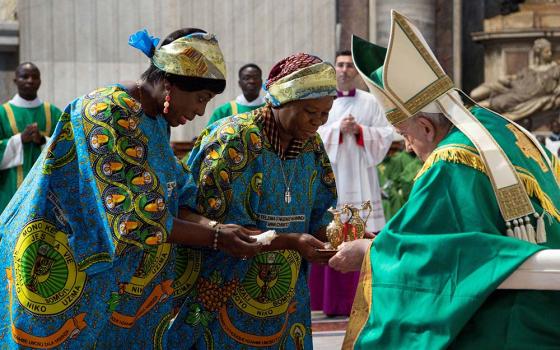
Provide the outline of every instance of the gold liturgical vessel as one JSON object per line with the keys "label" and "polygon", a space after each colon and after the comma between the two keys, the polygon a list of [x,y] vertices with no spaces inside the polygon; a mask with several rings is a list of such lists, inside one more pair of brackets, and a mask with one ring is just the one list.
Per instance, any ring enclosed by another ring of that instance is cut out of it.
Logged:
{"label": "gold liturgical vessel", "polygon": [[[340,209],[330,208],[329,210],[333,215],[333,219],[326,228],[326,234],[332,249],[335,250],[344,242],[351,241],[363,238],[366,231],[366,223],[372,211],[371,202],[367,201],[362,204],[361,209],[348,204],[343,205]],[[360,214],[362,212],[368,212],[364,220]],[[341,217],[343,213],[347,219],[344,222]]]}

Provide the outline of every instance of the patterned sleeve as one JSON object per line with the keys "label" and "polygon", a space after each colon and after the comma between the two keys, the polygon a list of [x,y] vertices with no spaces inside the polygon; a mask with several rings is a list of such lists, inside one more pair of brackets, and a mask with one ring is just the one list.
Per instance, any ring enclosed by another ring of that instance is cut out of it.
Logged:
{"label": "patterned sleeve", "polygon": [[72,119],[78,135],[82,133],[88,147],[79,147],[78,152],[89,160],[88,164],[80,161],[81,172],[85,175],[93,175],[93,183],[101,197],[98,203],[101,216],[105,216],[114,237],[119,244],[133,245],[144,249],[165,242],[172,226],[172,216],[168,209],[164,194],[164,186],[159,182],[155,172],[148,161],[147,137],[138,126],[143,115],[139,104],[123,90],[117,87],[110,87],[94,91],[82,98],[80,115],[73,115]]}
{"label": "patterned sleeve", "polygon": [[332,215],[327,211],[331,207],[336,207],[337,197],[335,178],[330,162],[323,145],[319,138],[316,144],[316,160],[319,171],[320,181],[316,182],[318,183],[310,221],[310,234],[314,234],[320,229],[325,226],[332,220]]}
{"label": "patterned sleeve", "polygon": [[[189,198],[183,198],[181,204],[186,206],[207,217],[222,222],[229,221],[229,218],[235,218],[235,223],[241,225],[254,225],[254,221],[245,204],[247,199],[246,193],[251,184],[251,174],[247,170],[251,163],[260,153],[261,142],[258,130],[254,127],[237,127],[230,122],[216,124],[205,130],[198,140],[187,163],[191,175],[186,186],[186,191],[190,194]],[[250,196],[249,201],[255,196]]]}
{"label": "patterned sleeve", "polygon": [[210,133],[210,129],[207,128],[202,131],[194,145],[187,159],[182,161],[183,168],[186,174],[184,185],[179,187],[179,206],[189,208],[190,210],[198,212],[197,205],[197,200],[199,189],[198,185],[200,176],[199,175],[201,163],[205,157],[203,142],[203,140],[207,138]]}

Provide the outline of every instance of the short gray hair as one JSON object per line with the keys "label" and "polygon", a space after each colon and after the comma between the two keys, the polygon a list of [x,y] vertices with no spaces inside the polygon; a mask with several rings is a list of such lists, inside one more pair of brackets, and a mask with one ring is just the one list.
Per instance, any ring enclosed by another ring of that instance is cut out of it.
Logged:
{"label": "short gray hair", "polygon": [[431,121],[435,126],[439,128],[446,127],[450,127],[452,124],[446,116],[442,113],[437,113],[419,112],[412,118],[416,118],[423,117]]}

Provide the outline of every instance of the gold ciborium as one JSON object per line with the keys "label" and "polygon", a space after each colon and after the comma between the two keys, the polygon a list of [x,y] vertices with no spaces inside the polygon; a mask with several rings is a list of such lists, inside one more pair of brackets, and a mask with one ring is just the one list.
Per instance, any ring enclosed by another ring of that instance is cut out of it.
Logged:
{"label": "gold ciborium", "polygon": [[[329,210],[333,215],[333,221],[327,226],[326,233],[331,246],[333,249],[337,249],[339,245],[345,242],[363,238],[366,231],[366,224],[372,210],[371,203],[370,201],[366,201],[358,208],[348,204],[343,205],[341,209],[330,208]],[[343,214],[348,218],[344,223],[340,215]],[[360,214],[362,212],[367,212],[364,220]]]}

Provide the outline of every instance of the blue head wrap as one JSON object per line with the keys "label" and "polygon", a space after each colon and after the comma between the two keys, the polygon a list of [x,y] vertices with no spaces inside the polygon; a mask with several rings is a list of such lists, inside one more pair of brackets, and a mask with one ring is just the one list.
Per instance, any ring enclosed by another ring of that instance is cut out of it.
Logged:
{"label": "blue head wrap", "polygon": [[144,29],[130,35],[128,42],[130,46],[134,47],[140,50],[147,56],[150,58],[152,58],[156,47],[160,40],[160,39],[149,35],[146,29]]}

